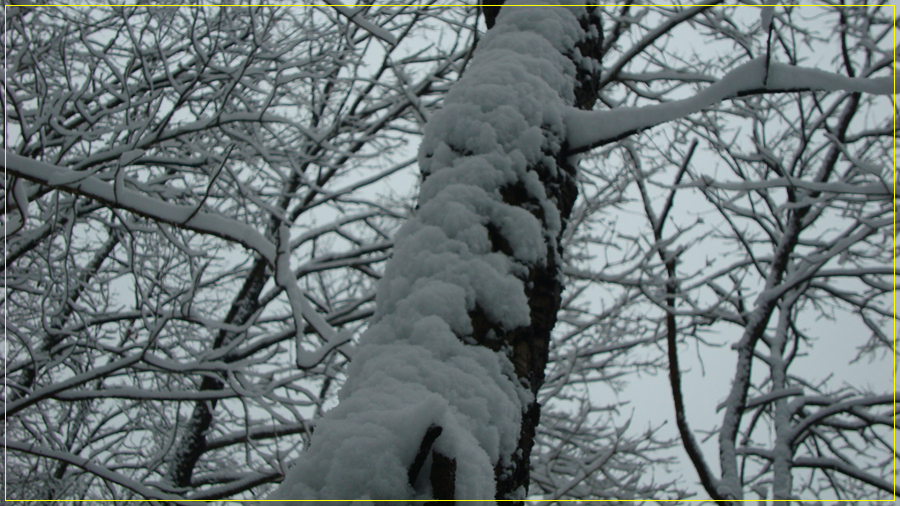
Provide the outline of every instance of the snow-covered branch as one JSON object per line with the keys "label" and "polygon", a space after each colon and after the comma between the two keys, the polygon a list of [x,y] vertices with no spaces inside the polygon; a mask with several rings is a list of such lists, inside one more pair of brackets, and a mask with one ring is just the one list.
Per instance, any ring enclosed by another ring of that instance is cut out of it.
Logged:
{"label": "snow-covered branch", "polygon": [[326,4],[330,6],[343,16],[344,16],[351,22],[375,37],[395,47],[398,42],[396,37],[388,30],[383,28],[368,20],[362,12],[365,7],[360,7],[352,8],[336,0],[321,0]]}
{"label": "snow-covered branch", "polygon": [[824,469],[837,471],[845,475],[877,488],[887,493],[894,494],[896,490],[893,483],[863,471],[858,467],[835,458],[821,457],[802,457],[794,457],[794,466],[801,468]]}
{"label": "snow-covered branch", "polygon": [[[194,504],[182,501],[178,495],[165,493],[144,485],[137,481],[124,476],[83,457],[66,452],[52,449],[33,444],[28,444],[13,440],[7,440],[4,447],[13,451],[25,453],[37,456],[52,458],[81,468],[88,472],[96,475],[112,483],[120,485],[146,498],[182,505]],[[7,496],[10,500],[14,498]]]}
{"label": "snow-covered branch", "polygon": [[[791,430],[788,436],[792,443],[796,443],[797,439],[805,435],[806,431],[824,419],[844,413],[853,411],[854,408],[861,408],[882,405],[895,406],[896,392],[895,393],[870,396],[863,396],[840,400],[829,404],[803,417]],[[798,411],[800,407],[804,405],[805,399],[801,397],[789,405],[789,409],[793,411]]]}
{"label": "snow-covered branch", "polygon": [[624,107],[611,110],[585,111],[572,108],[567,109],[564,116],[568,138],[568,148],[571,153],[581,153],[619,140],[651,127],[693,114],[713,105],[728,99],[760,94],[811,91],[842,91],[850,93],[866,93],[880,95],[894,94],[893,79],[889,77],[877,78],[853,78],[816,69],[773,63],[766,64],[765,57],[758,57],[729,72],[717,82],[690,98],[657,105],[634,108]]}
{"label": "snow-covered branch", "polygon": [[[275,265],[275,283],[286,292],[290,304],[297,333],[296,342],[296,362],[298,367],[302,369],[309,369],[320,363],[332,350],[351,341],[352,335],[347,332],[339,333],[324,320],[314,309],[297,285],[296,279],[290,267],[291,238],[289,227],[283,223],[278,228],[278,250]],[[302,346],[302,334],[304,327],[303,320],[308,322],[325,343],[313,352],[305,350]]]}
{"label": "snow-covered branch", "polygon": [[229,219],[221,215],[197,210],[197,206],[172,204],[145,195],[125,187],[122,183],[109,184],[96,177],[11,153],[6,153],[5,169],[7,173],[39,184],[96,200],[116,209],[122,209],[153,220],[189,230],[212,235],[240,244],[254,251],[273,265],[276,258],[275,246],[254,228],[246,224]]}

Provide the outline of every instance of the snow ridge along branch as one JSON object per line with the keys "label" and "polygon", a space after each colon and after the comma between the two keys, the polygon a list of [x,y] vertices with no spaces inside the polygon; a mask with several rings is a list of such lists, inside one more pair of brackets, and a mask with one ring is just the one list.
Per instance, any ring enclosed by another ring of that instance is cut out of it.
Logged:
{"label": "snow ridge along branch", "polygon": [[885,95],[893,95],[893,79],[889,77],[877,78],[853,78],[820,70],[776,63],[766,64],[766,57],[758,57],[728,73],[719,81],[689,98],[653,106],[597,111],[586,111],[570,108],[565,111],[565,123],[567,128],[570,153],[577,154],[617,141],[645,129],[692,114],[726,99],[757,94],[808,91],[835,91],[858,92]]}
{"label": "snow ridge along branch", "polygon": [[394,254],[377,289],[377,310],[354,355],[338,405],[318,423],[309,450],[301,455],[271,499],[380,499],[403,500],[455,499],[465,500],[524,499],[528,480],[528,461],[539,411],[534,395],[542,383],[550,335],[560,303],[558,238],[577,194],[573,168],[562,151],[567,139],[563,112],[574,103],[589,108],[594,102],[577,83],[600,66],[587,56],[600,30],[585,30],[599,21],[583,8],[518,7],[501,9],[494,27],[483,38],[464,77],[446,94],[445,107],[428,121],[418,157],[423,177],[418,212],[396,235]]}
{"label": "snow ridge along branch", "polygon": [[111,185],[94,176],[89,172],[75,171],[11,153],[6,153],[5,167],[8,174],[71,193],[83,195],[118,209],[126,210],[138,215],[185,229],[215,236],[238,243],[256,252],[270,264],[274,265],[276,258],[276,246],[251,226],[219,215],[198,210],[198,206],[171,204],[129,189],[120,184]]}

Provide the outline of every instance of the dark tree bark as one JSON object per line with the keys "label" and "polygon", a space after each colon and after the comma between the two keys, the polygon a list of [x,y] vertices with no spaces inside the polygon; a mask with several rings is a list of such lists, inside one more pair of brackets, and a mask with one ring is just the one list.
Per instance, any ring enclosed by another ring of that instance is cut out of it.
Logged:
{"label": "dark tree bark", "polygon": [[[571,165],[564,141],[560,150],[545,153],[553,158],[558,169],[554,178],[549,167],[530,167],[540,178],[550,200],[555,202],[562,218],[562,227],[552,243],[556,245],[556,252],[548,252],[546,265],[532,265],[525,280],[531,320],[531,325],[507,331],[492,323],[482,311],[478,310],[470,314],[474,330],[473,336],[477,342],[496,351],[505,349],[514,366],[517,377],[536,396],[544,382],[552,331],[556,323],[563,289],[560,273],[560,260],[562,252],[559,241],[578,195],[576,180],[577,167]],[[497,488],[496,499],[507,500],[520,497],[522,490],[528,491],[530,458],[537,426],[540,420],[540,405],[535,401],[524,408],[517,452],[513,456],[511,465],[504,467],[499,464],[495,469]],[[591,109],[598,98],[599,73],[580,64],[571,55],[567,55],[576,65],[575,106],[587,110]],[[602,22],[596,9],[591,7],[579,21],[586,34],[594,32],[576,46],[583,56],[599,60],[602,44]],[[522,183],[500,189],[504,203],[530,210],[547,231],[549,225],[540,205],[528,192]],[[511,248],[496,228],[489,227],[493,250],[509,255],[513,254]],[[492,28],[501,7],[484,6],[483,10],[487,26]]]}
{"label": "dark tree bark", "polygon": [[[206,401],[197,401],[191,416],[180,438],[168,470],[168,478],[175,487],[188,487],[198,460],[207,449],[206,435],[214,419],[214,412],[217,402],[214,398]],[[258,258],[235,300],[225,321],[230,324],[244,325],[259,307],[259,296],[270,275],[267,271],[265,259]],[[204,392],[224,389],[224,380],[207,375],[201,380],[199,391]],[[232,332],[223,331],[219,331],[211,349],[219,349],[237,336]]]}
{"label": "dark tree bark", "polygon": [[[559,150],[545,152],[560,170],[553,171],[550,167],[538,166],[528,168],[538,175],[549,199],[555,203],[562,219],[562,226],[558,235],[546,243],[549,250],[555,244],[556,251],[548,251],[547,262],[542,265],[532,265],[524,279],[529,305],[531,324],[507,331],[493,321],[479,308],[469,314],[474,329],[473,336],[476,342],[495,351],[505,350],[515,369],[516,377],[536,396],[544,382],[552,331],[556,323],[563,289],[560,273],[560,260],[562,252],[559,241],[578,195],[578,189],[575,181],[577,168],[570,163],[564,138]],[[540,421],[540,404],[535,401],[523,407],[522,420],[517,449],[507,466],[502,461],[495,467],[496,499],[506,501],[520,498],[527,492],[530,476],[530,459],[537,427]],[[596,70],[579,64],[580,60],[569,53],[568,57],[577,68],[575,88],[575,106],[589,111],[598,99],[600,76]],[[575,46],[583,56],[600,61],[603,41],[602,23],[598,8],[589,8],[579,21],[587,37]],[[540,204],[529,192],[522,182],[500,188],[504,203],[529,210],[541,223],[545,231],[551,228]],[[496,226],[489,223],[488,228],[493,250],[512,257],[512,249]],[[488,29],[493,28],[505,2],[482,2],[481,9]]]}
{"label": "dark tree bark", "polygon": [[497,16],[505,0],[499,0],[493,1],[487,0],[489,1],[482,1],[480,7],[482,13],[484,17],[487,28],[489,29],[493,27]]}

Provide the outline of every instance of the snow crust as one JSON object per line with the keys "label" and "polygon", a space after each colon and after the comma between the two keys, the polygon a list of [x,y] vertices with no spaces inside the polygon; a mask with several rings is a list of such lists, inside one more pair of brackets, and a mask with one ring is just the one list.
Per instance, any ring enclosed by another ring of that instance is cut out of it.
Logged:
{"label": "snow crust", "polygon": [[[495,27],[483,38],[466,74],[447,95],[444,108],[428,122],[418,158],[424,179],[419,199],[419,212],[397,234],[393,256],[377,289],[377,309],[353,356],[339,404],[319,421],[310,447],[288,472],[284,482],[269,499],[290,501],[326,499],[407,501],[430,498],[430,456],[411,487],[407,474],[428,428],[434,424],[443,430],[432,449],[456,461],[455,499],[495,502],[494,466],[507,461],[516,449],[523,407],[532,400],[530,391],[519,382],[505,353],[474,345],[470,312],[478,309],[505,331],[530,324],[529,308],[522,279],[530,266],[543,264],[554,251],[560,220],[556,205],[548,199],[535,167],[552,172],[558,169],[546,153],[557,152],[566,134],[563,110],[574,100],[575,67],[565,56],[584,35],[575,16],[582,8],[502,8]],[[501,188],[512,185],[524,188],[542,210],[538,213],[502,202]],[[492,232],[504,238],[509,255],[492,250]]]}

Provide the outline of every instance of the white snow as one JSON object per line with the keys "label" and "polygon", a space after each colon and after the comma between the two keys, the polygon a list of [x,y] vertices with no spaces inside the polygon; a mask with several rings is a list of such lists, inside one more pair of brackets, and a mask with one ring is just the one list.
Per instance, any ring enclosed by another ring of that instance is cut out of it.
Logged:
{"label": "white snow", "polygon": [[584,111],[569,107],[564,113],[570,149],[576,153],[617,139],[627,133],[637,131],[692,114],[723,100],[737,96],[743,92],[761,91],[780,92],[809,90],[859,92],[886,95],[893,95],[893,81],[891,77],[875,78],[852,78],[816,69],[799,67],[771,62],[766,72],[765,57],[758,57],[729,72],[717,82],[689,98],[652,106],[596,111]]}
{"label": "white snow", "polygon": [[[575,42],[584,36],[572,8],[503,8],[495,26],[482,40],[466,74],[446,96],[445,107],[430,118],[420,150],[418,163],[425,177],[419,198],[420,212],[397,233],[394,252],[377,290],[377,310],[356,351],[337,405],[318,422],[310,447],[288,472],[285,481],[269,499],[284,500],[350,499],[405,501],[430,498],[430,457],[412,487],[407,474],[428,428],[434,424],[443,430],[432,449],[456,461],[455,499],[494,502],[494,467],[515,452],[523,408],[532,394],[517,379],[512,365],[503,353],[473,345],[470,312],[480,307],[491,321],[507,330],[530,324],[529,308],[522,279],[530,265],[541,265],[556,250],[552,240],[560,228],[558,210],[548,199],[538,174],[528,168],[541,164],[554,172],[555,164],[541,151],[558,149],[566,135],[563,110],[574,98],[575,66],[559,52],[572,52]],[[519,183],[543,210],[544,224],[527,210],[503,203],[500,188]],[[492,251],[490,228],[504,238],[510,249],[510,255]]]}
{"label": "white snow", "polygon": [[11,175],[85,195],[102,202],[112,204],[116,207],[163,222],[177,225],[184,228],[221,237],[241,244],[248,248],[253,249],[269,262],[274,264],[276,256],[276,247],[252,226],[219,215],[199,210],[195,206],[171,204],[129,189],[120,184],[113,186],[84,172],[75,171],[11,153],[6,153],[6,170]]}

